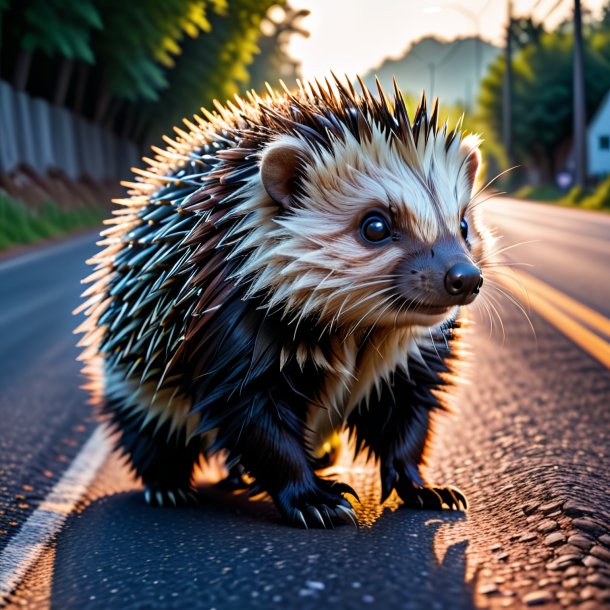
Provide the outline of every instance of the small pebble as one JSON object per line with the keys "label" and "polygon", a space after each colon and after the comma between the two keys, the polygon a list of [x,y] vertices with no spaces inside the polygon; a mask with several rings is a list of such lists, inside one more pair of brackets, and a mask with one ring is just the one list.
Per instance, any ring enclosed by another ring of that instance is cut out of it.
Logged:
{"label": "small pebble", "polygon": [[557,547],[556,550],[557,555],[564,555],[568,554],[582,556],[582,549],[576,546],[569,544],[564,544],[564,545]]}
{"label": "small pebble", "polygon": [[577,587],[580,583],[580,579],[577,577],[573,577],[567,579],[562,582],[562,586],[565,588],[569,589]]}
{"label": "small pebble", "polygon": [[519,540],[519,541],[524,542],[528,542],[537,539],[537,535],[535,533],[531,532],[525,532],[520,535]]}
{"label": "small pebble", "polygon": [[551,601],[551,594],[546,591],[535,591],[525,595],[521,600],[528,606],[532,606],[543,605]]}
{"label": "small pebble", "polygon": [[574,534],[568,537],[568,543],[573,546],[577,547],[583,550],[588,550],[592,544],[592,540],[586,536],[579,534]]}
{"label": "small pebble", "polygon": [[479,589],[479,592],[484,595],[490,595],[498,593],[498,588],[496,584],[492,583],[481,586]]}
{"label": "small pebble", "polygon": [[578,610],[600,610],[599,601],[589,600],[578,606]]}
{"label": "small pebble", "polygon": [[572,524],[575,528],[580,529],[595,536],[599,535],[605,532],[605,528],[597,522],[585,517],[573,519]]}
{"label": "small pebble", "polygon": [[551,519],[547,519],[538,524],[537,530],[542,533],[549,533],[557,529],[559,526],[557,522]]}
{"label": "small pebble", "polygon": [[598,573],[587,575],[586,580],[591,585],[610,590],[610,577],[608,577]]}
{"label": "small pebble", "polygon": [[556,546],[562,543],[565,539],[565,535],[561,532],[557,531],[552,533],[548,535],[544,538],[544,544],[547,546]]}
{"label": "small pebble", "polygon": [[580,598],[585,601],[590,599],[594,599],[597,595],[597,589],[591,586],[585,586],[580,592]]}
{"label": "small pebble", "polygon": [[606,562],[596,557],[589,555],[583,559],[582,563],[587,567],[592,568],[607,568],[608,566]]}
{"label": "small pebble", "polygon": [[490,548],[491,552],[495,552],[500,550],[502,549],[502,545],[499,543],[494,543]]}
{"label": "small pebble", "polygon": [[578,565],[574,565],[569,567],[565,570],[564,575],[567,578],[575,576],[580,576],[582,572],[582,568]]}
{"label": "small pebble", "polygon": [[521,507],[523,513],[527,516],[535,512],[537,509],[539,505],[538,503],[527,503]]}
{"label": "small pebble", "polygon": [[573,517],[577,517],[582,515],[593,514],[596,512],[589,507],[573,500],[568,500],[563,506],[563,512],[568,516]]}
{"label": "small pebble", "polygon": [[608,547],[610,547],[610,535],[608,534],[604,534],[600,536],[598,540],[603,544]]}
{"label": "small pebble", "polygon": [[599,545],[595,545],[589,550],[590,554],[601,559],[605,561],[610,562],[610,551],[604,547]]}
{"label": "small pebble", "polygon": [[555,501],[544,504],[539,507],[539,511],[544,514],[548,514],[561,508],[564,503],[563,500],[555,500]]}

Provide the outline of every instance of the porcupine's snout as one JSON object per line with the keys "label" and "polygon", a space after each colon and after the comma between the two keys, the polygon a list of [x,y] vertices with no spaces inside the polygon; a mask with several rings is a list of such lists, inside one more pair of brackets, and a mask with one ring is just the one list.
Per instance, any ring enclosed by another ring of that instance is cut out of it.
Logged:
{"label": "porcupine's snout", "polygon": [[478,294],[483,281],[482,275],[480,269],[470,262],[460,262],[452,266],[447,272],[444,279],[444,284],[447,291],[450,295],[467,298],[470,296]]}
{"label": "porcupine's snout", "polygon": [[474,301],[483,283],[482,272],[459,242],[450,238],[437,241],[432,247],[425,247],[414,253],[409,253],[399,268],[401,277],[400,288],[403,297],[412,304],[411,310],[425,313],[436,314],[451,307],[470,304]]}

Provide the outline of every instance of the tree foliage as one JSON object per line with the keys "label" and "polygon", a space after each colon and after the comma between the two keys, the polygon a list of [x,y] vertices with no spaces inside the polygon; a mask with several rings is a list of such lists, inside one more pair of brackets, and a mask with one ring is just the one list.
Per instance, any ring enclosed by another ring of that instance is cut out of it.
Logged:
{"label": "tree foliage", "polygon": [[191,116],[199,111],[200,107],[209,105],[214,99],[225,100],[247,87],[250,77],[247,68],[258,51],[257,43],[261,34],[260,29],[261,23],[270,7],[277,4],[277,0],[231,0],[226,5],[218,7],[210,17],[211,35],[192,40],[185,40],[180,58],[174,69],[168,73],[168,87],[163,97],[163,109],[155,109],[155,123],[164,129],[186,116]]}
{"label": "tree foliage", "polygon": [[203,0],[98,0],[104,27],[96,41],[95,54],[103,59],[104,83],[111,97],[132,101],[141,100],[158,100],[160,91],[167,87],[166,69],[174,66],[174,57],[180,53],[180,44],[185,33],[194,38],[202,31],[210,31],[210,25],[206,15],[207,3]]}
{"label": "tree foliage", "polygon": [[[198,111],[201,105],[209,105],[214,98],[225,100],[251,84],[250,67],[257,54],[256,72],[277,81],[278,62],[290,63],[284,47],[290,34],[302,31],[296,23],[302,11],[287,11],[285,22],[276,24],[274,35],[263,35],[260,27],[271,6],[284,6],[287,0],[18,0],[0,0],[0,48],[3,78],[11,78],[17,87],[74,109],[91,120],[101,122],[132,138],[138,132],[143,140],[147,128],[168,130],[172,122]],[[293,61],[288,68],[296,76],[296,67]],[[260,54],[259,41],[262,35],[264,49]]]}
{"label": "tree foliage", "polygon": [[11,8],[10,31],[13,36],[18,39],[21,49],[27,52],[41,51],[46,56],[79,60],[89,63],[94,63],[94,56],[91,46],[91,36],[93,31],[102,27],[100,15],[93,0],[26,0],[22,3],[15,3]]}
{"label": "tree foliage", "polygon": [[[555,32],[542,34],[533,38],[515,53],[512,65],[513,80],[512,111],[513,157],[516,162],[534,165],[543,170],[543,174],[550,180],[554,177],[558,149],[569,141],[572,133],[573,59],[573,34],[564,27]],[[610,87],[609,40],[610,30],[601,29],[598,33],[585,36],[585,79],[587,115],[591,116]],[[505,64],[504,57],[500,57],[491,67],[483,82],[479,100],[480,115],[496,138],[500,140],[502,120],[502,99]]]}

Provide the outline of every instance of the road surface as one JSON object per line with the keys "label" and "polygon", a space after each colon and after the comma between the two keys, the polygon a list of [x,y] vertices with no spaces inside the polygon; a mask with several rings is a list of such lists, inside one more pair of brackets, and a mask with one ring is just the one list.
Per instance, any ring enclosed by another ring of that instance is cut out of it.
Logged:
{"label": "road surface", "polygon": [[340,466],[340,477],[360,491],[362,505],[356,507],[360,528],[340,527],[333,531],[303,531],[284,526],[269,502],[224,495],[202,482],[200,507],[161,511],[144,505],[138,485],[109,450],[92,417],[79,384],[70,312],[78,302],[84,260],[95,250],[89,235],[0,263],[0,426],[0,589],[8,606],[65,609],[152,608],[366,608],[443,609],[544,607],[593,609],[610,607],[610,275],[610,216],[498,198],[486,204],[488,218],[502,236],[498,247],[529,241],[502,254],[512,263],[529,263],[522,283],[529,296],[522,299],[532,323],[500,293],[507,285],[484,286],[501,307],[505,336],[496,319],[491,333],[487,309],[478,306],[468,330],[470,384],[461,384],[451,399],[457,413],[439,418],[427,472],[437,483],[458,485],[470,499],[468,513],[403,511],[393,499],[383,508],[377,507],[378,483],[371,465]]}

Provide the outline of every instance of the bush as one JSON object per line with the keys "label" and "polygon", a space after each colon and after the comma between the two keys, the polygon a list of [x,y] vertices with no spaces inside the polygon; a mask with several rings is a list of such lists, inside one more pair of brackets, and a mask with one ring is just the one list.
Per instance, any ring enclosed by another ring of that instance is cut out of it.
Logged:
{"label": "bush", "polygon": [[604,179],[592,193],[582,199],[579,203],[580,207],[591,209],[610,209],[610,175]]}
{"label": "bush", "polygon": [[533,186],[527,185],[522,187],[512,194],[514,197],[539,201],[556,201],[562,197],[563,193],[559,188],[553,185],[545,185]]}
{"label": "bush", "polygon": [[0,193],[0,249],[5,249],[16,245],[32,243],[47,238],[58,236],[80,228],[91,227],[100,222],[104,215],[101,207],[83,207],[71,210],[63,210],[53,202],[45,202],[38,211],[34,211],[21,202],[11,199],[6,195]]}

